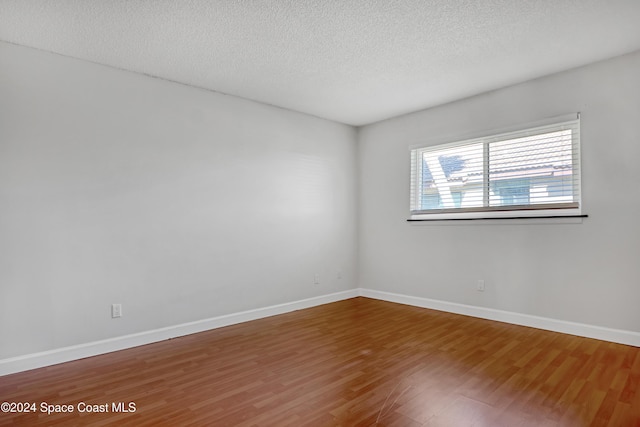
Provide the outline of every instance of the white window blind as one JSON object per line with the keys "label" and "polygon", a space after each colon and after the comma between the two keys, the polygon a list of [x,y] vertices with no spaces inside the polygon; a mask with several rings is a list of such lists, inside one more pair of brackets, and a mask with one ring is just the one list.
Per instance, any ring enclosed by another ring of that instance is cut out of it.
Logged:
{"label": "white window blind", "polygon": [[411,218],[452,217],[462,214],[472,217],[500,217],[516,211],[524,216],[543,216],[552,211],[555,216],[580,214],[580,123],[579,119],[442,145],[411,149]]}

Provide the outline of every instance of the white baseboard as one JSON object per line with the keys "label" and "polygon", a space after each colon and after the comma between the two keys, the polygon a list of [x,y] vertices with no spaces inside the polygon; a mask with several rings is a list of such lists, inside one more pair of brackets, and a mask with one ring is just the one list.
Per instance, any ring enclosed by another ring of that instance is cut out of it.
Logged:
{"label": "white baseboard", "polygon": [[352,298],[358,296],[358,289],[344,291],[297,301],[210,318],[163,328],[82,344],[0,360],[0,376],[62,363],[165,340],[258,319]]}
{"label": "white baseboard", "polygon": [[363,288],[359,288],[277,305],[230,314],[114,338],[0,360],[0,376],[48,366],[89,357],[209,330],[334,302],[359,296],[481,318],[596,339],[640,347],[640,333],[631,331],[614,329],[494,309],[386,292]]}
{"label": "white baseboard", "polygon": [[640,347],[640,333],[632,331],[614,329],[603,327],[566,321],[482,307],[455,303],[431,299],[360,288],[359,295],[365,297],[442,311],[497,321],[536,328],[573,335]]}

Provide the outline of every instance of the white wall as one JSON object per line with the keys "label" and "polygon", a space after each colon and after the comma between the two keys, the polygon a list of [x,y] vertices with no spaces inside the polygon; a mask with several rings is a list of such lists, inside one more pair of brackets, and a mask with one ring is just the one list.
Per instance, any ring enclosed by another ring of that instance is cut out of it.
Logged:
{"label": "white wall", "polygon": [[[281,109],[0,42],[0,359],[66,347],[359,287],[640,332],[640,262],[640,226],[635,214],[640,210],[640,140],[640,52],[365,127],[361,130]],[[409,146],[477,136],[489,131],[576,111],[582,112],[583,208],[590,217],[581,223],[533,222],[407,223],[409,198]],[[110,319],[110,303],[123,303],[124,318]],[[487,281],[484,294],[474,290],[478,278]],[[321,274],[321,285],[313,285],[314,273]]]}
{"label": "white wall", "polygon": [[[356,145],[354,128],[285,110],[0,42],[0,359],[69,346],[354,288],[356,284]],[[123,303],[123,318],[110,319],[110,304]],[[314,273],[320,273],[321,284],[313,285]]]}
{"label": "white wall", "polygon": [[[364,288],[631,331],[640,332],[640,166],[640,52],[628,55],[361,128],[359,134],[360,199],[359,257],[360,286]],[[409,204],[409,147],[416,144],[427,145],[481,135],[491,131],[578,111],[583,114],[581,126],[584,212],[590,216],[581,223],[487,221],[483,222],[407,223]],[[486,280],[486,292],[474,290],[478,279]]]}

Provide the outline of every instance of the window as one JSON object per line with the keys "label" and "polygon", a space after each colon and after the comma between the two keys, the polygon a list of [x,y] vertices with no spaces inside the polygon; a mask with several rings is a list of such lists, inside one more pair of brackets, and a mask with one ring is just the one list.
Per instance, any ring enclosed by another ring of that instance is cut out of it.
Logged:
{"label": "window", "polygon": [[522,216],[564,216],[580,214],[580,186],[579,135],[580,123],[579,119],[448,144],[411,149],[411,219],[487,218]]}

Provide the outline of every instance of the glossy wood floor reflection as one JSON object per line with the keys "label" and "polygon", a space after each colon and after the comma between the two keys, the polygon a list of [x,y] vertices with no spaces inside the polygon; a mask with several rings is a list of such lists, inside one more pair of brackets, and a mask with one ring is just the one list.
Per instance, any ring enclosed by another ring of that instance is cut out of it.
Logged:
{"label": "glossy wood floor reflection", "polygon": [[127,413],[19,414],[0,413],[0,425],[13,424],[25,425],[246,426],[552,426],[640,426],[640,349],[633,347],[362,298],[348,300],[141,347],[0,378],[0,401],[59,404],[135,402],[136,411]]}

